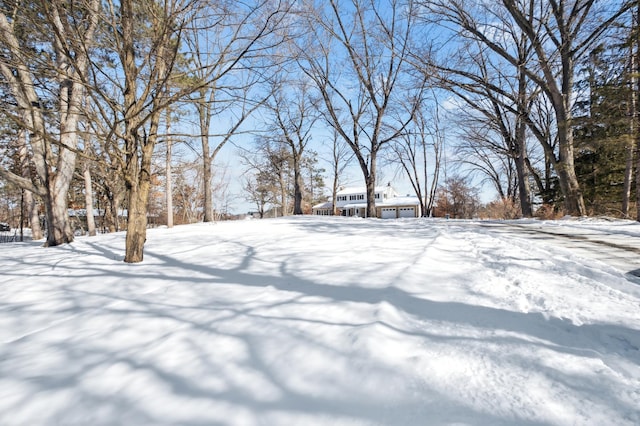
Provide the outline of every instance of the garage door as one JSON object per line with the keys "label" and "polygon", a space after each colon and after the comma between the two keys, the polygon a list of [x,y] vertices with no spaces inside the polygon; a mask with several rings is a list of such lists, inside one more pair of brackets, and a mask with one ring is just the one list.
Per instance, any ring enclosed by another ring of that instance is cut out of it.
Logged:
{"label": "garage door", "polygon": [[404,208],[400,208],[399,211],[399,217],[403,218],[410,217],[415,217],[415,208],[413,207],[406,207]]}
{"label": "garage door", "polygon": [[381,218],[383,219],[387,219],[391,218],[395,219],[396,217],[396,209],[394,208],[382,208],[381,213]]}

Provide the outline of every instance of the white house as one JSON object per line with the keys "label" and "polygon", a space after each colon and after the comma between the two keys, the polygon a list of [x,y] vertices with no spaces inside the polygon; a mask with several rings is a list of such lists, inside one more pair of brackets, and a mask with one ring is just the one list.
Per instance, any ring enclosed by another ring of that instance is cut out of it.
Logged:
{"label": "white house", "polygon": [[[375,196],[376,216],[383,219],[413,217],[420,217],[420,201],[417,197],[407,196],[403,197],[398,195],[394,189],[390,185],[375,187]],[[366,188],[360,187],[358,188],[341,188],[336,195],[336,206],[338,215],[347,216],[366,217]],[[313,206],[312,210],[314,215],[331,215],[332,209],[331,201]]]}

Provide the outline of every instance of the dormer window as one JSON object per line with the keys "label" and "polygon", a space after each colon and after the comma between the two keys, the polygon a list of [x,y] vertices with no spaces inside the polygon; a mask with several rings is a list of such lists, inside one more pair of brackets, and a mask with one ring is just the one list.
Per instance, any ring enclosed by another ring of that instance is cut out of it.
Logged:
{"label": "dormer window", "polygon": [[375,196],[376,199],[380,199],[380,194],[378,193],[376,193]]}

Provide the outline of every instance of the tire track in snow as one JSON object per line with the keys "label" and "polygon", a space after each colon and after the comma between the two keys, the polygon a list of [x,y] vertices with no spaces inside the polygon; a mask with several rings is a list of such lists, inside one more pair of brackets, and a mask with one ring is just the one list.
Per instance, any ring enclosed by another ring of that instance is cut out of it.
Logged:
{"label": "tire track in snow", "polygon": [[[542,225],[491,222],[487,223],[478,223],[479,226],[513,236],[523,238],[531,237],[542,243],[554,244],[574,252],[579,255],[600,261],[624,273],[626,278],[631,281],[640,284],[640,241],[630,236],[622,234],[612,235],[592,230],[582,230],[574,228],[576,232],[568,232],[559,228],[548,228],[542,229]],[[613,241],[614,239],[623,240],[624,242]]]}

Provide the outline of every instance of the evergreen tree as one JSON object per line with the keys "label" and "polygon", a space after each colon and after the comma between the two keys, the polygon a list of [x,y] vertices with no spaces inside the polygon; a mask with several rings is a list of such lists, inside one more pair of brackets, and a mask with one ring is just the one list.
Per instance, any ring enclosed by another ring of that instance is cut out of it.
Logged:
{"label": "evergreen tree", "polygon": [[633,141],[629,117],[631,92],[629,85],[630,75],[628,66],[629,50],[624,46],[614,46],[609,48],[600,47],[591,53],[586,70],[586,79],[579,83],[588,95],[582,101],[577,103],[576,124],[574,131],[577,151],[576,158],[576,171],[583,193],[588,214],[595,215],[601,214],[628,215],[621,206],[624,199],[626,160],[628,150]]}

